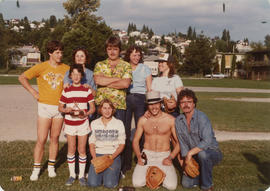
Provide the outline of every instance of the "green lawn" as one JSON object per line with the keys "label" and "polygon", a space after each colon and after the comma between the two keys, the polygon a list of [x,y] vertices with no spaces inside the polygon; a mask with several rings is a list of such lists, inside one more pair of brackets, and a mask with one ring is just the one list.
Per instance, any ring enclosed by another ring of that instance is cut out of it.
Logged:
{"label": "green lawn", "polygon": [[[8,85],[12,84],[17,85],[15,84],[20,84],[18,80],[18,76],[0,76],[0,85]],[[36,79],[32,79],[31,81],[30,79],[30,84],[36,84]]]}
{"label": "green lawn", "polygon": [[[261,89],[270,89],[270,81],[258,81],[250,80],[230,79],[183,79],[183,82],[184,86],[189,86],[208,87],[223,87],[238,88],[242,88]],[[17,77],[11,76],[0,76],[0,84],[19,84]],[[31,81],[32,85],[34,83],[35,85],[35,80]]]}
{"label": "green lawn", "polygon": [[242,88],[261,89],[270,89],[270,81],[260,81],[250,80],[232,79],[182,79],[183,81],[184,86],[188,86],[207,87],[218,87],[237,88]]}
{"label": "green lawn", "polygon": [[229,101],[218,100],[214,100],[214,98],[222,98],[226,97],[235,98],[247,97],[265,98],[269,98],[270,96],[269,94],[243,93],[217,93],[197,92],[198,101],[197,108],[206,113],[211,121],[214,128],[218,130],[237,131],[243,131],[257,132],[255,131],[264,132],[270,132],[270,119],[269,115],[270,111],[270,103],[251,102]]}
{"label": "green lawn", "polygon": [[[269,187],[270,183],[270,164],[269,160],[270,156],[270,141],[231,141],[229,142],[221,142],[220,145],[224,157],[222,162],[214,168],[214,174],[213,172],[215,191],[262,191]],[[106,190],[110,190],[100,187],[95,189],[86,187],[82,187],[76,182],[70,187],[66,187],[64,184],[69,175],[66,160],[67,149],[65,144],[61,143],[60,148],[59,157],[56,164],[57,170],[57,177],[53,179],[48,179],[46,168],[37,182],[31,182],[29,179],[32,167],[32,152],[35,142],[17,141],[15,142],[0,142],[1,157],[0,158],[0,186],[6,191],[13,191],[36,190],[40,191],[55,190],[95,190],[99,191]],[[121,180],[119,184],[121,186],[131,186],[132,170],[128,172],[126,178]],[[24,179],[20,182],[13,182],[9,179],[15,175],[22,175]],[[200,188],[188,189],[183,189],[179,181],[177,190],[183,190],[198,191]],[[48,145],[46,145],[45,159],[48,157]],[[136,191],[150,190],[144,187]],[[180,180],[180,174],[178,169],[177,172]],[[161,188],[157,191],[166,190]],[[133,163],[134,168],[135,163]]]}

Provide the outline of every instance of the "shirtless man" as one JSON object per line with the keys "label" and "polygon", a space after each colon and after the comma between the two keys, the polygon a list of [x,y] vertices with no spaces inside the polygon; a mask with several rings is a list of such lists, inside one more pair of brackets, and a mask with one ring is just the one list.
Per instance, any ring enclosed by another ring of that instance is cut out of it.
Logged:
{"label": "shirtless man", "polygon": [[[148,110],[151,114],[150,118],[145,118],[143,115],[139,120],[137,128],[133,142],[133,148],[136,155],[138,159],[138,162],[134,170],[132,178],[132,182],[135,187],[142,187],[146,185],[146,179],[141,177],[146,177],[146,173],[149,166],[156,166],[160,168],[166,175],[162,186],[170,190],[175,190],[177,186],[177,175],[174,167],[172,161],[176,156],[180,150],[179,144],[178,143],[171,153],[170,148],[170,141],[171,135],[177,141],[175,129],[175,118],[172,116],[161,111],[161,100],[159,92],[152,91],[147,93],[146,98],[148,106]],[[141,155],[139,144],[140,138],[144,132],[145,140],[143,151],[146,155],[146,165]]]}

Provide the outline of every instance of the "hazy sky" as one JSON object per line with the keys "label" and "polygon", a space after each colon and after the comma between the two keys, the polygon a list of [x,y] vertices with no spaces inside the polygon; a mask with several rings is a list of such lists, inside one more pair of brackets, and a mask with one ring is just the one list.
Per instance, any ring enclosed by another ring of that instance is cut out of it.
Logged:
{"label": "hazy sky", "polygon": [[[209,37],[221,36],[222,32],[225,28],[229,30],[232,40],[239,40],[247,38],[251,41],[259,41],[263,42],[266,35],[270,33],[270,0],[166,0],[101,0],[101,6],[96,14],[103,17],[106,23],[114,29],[122,29],[126,30],[129,22],[133,22],[139,29],[144,24],[153,29],[154,33],[159,34],[166,34],[170,32],[179,32],[186,33],[189,26],[195,27],[197,34],[202,31]],[[66,13],[62,5],[63,0],[20,0],[20,8],[16,8],[16,0],[0,0],[0,11],[3,15],[5,19],[16,18],[22,18],[26,15],[29,20],[39,20],[50,17],[50,15],[54,15],[58,18],[62,18]],[[226,4],[224,13],[222,7],[223,2]],[[263,25],[262,21],[268,22]]]}

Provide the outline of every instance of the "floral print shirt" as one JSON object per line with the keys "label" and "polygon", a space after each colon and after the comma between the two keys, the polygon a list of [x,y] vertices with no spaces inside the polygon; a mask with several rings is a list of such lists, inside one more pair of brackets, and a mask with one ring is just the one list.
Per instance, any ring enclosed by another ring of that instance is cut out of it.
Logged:
{"label": "floral print shirt", "polygon": [[[108,77],[116,77],[124,79],[128,79],[128,78],[132,79],[132,69],[130,64],[120,59],[119,63],[116,65],[114,69],[111,68],[108,59],[105,60],[97,63],[94,69],[94,75],[97,75],[101,73]],[[111,88],[104,86],[98,86],[96,95],[95,100],[96,104],[99,105],[103,99],[107,98],[108,99],[113,103],[116,108],[117,109],[121,109],[125,110],[126,108],[126,89],[119,89]]]}

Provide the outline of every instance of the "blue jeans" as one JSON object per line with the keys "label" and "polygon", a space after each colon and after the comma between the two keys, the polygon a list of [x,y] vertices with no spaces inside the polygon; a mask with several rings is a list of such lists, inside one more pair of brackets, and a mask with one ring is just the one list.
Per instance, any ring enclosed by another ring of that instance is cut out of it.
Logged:
{"label": "blue jeans", "polygon": [[[114,188],[118,185],[120,173],[121,163],[121,157],[119,156],[117,156],[114,160],[113,164],[108,168],[104,171],[98,174],[96,174],[95,170],[92,164],[90,166],[88,174],[88,185],[91,187],[97,187],[102,185],[102,182],[104,186],[108,188]],[[102,156],[102,154],[97,154],[97,156]]]}
{"label": "blue jeans", "polygon": [[[146,107],[145,102],[146,97],[145,94],[131,93],[127,95],[126,100],[127,107],[126,114],[125,127],[126,137],[125,148],[122,155],[123,155],[122,162],[122,172],[125,173],[126,171],[131,169],[132,165],[132,150],[133,152],[132,146],[132,142],[136,129],[131,129],[132,115],[134,112],[135,123],[135,127],[137,127],[137,124],[140,117],[144,115]],[[140,143],[141,149],[142,147],[143,141],[141,141]],[[143,138],[140,139],[143,140]]]}
{"label": "blue jeans", "polygon": [[202,189],[208,189],[213,185],[212,178],[212,170],[214,166],[215,165],[219,163],[222,159],[222,154],[220,150],[219,150],[207,149],[209,150],[204,150],[195,155],[194,159],[199,163],[200,167],[200,175],[194,178],[192,178],[183,174],[182,179],[182,186],[186,188],[191,188],[196,185],[200,185]]}

